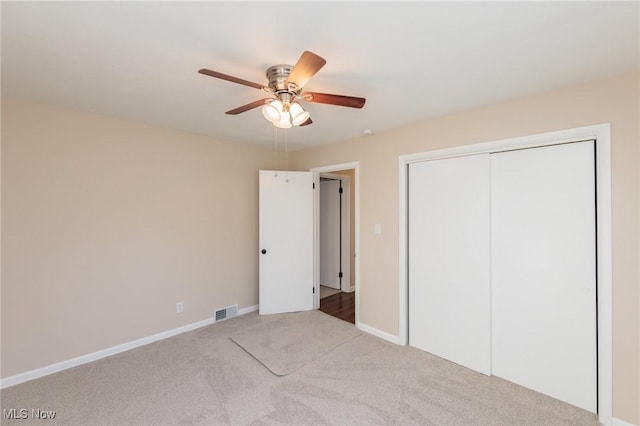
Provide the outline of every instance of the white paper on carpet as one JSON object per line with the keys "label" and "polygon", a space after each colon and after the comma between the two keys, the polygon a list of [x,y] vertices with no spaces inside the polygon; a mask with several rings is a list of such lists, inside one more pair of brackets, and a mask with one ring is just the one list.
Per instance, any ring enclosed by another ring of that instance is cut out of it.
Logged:
{"label": "white paper on carpet", "polygon": [[353,325],[337,319],[318,311],[308,311],[293,313],[272,315],[273,320],[233,334],[230,339],[241,347],[267,368],[275,375],[282,376],[289,374],[317,359],[328,352],[361,334]]}

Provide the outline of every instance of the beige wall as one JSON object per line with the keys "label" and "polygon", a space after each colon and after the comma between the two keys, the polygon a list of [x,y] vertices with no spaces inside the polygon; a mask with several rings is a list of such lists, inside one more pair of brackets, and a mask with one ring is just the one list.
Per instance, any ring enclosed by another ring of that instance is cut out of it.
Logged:
{"label": "beige wall", "polygon": [[[360,322],[396,336],[399,327],[398,248],[398,155],[528,135],[601,123],[610,122],[612,135],[613,291],[613,406],[614,417],[640,425],[640,357],[639,231],[639,167],[640,163],[639,90],[640,73],[604,80],[443,117],[349,141],[295,152],[291,162],[299,170],[360,160],[360,205],[361,241]],[[373,229],[375,223],[382,224],[382,234],[374,236]]]}
{"label": "beige wall", "polygon": [[[257,305],[258,171],[272,155],[272,151],[217,141],[209,138],[62,108],[16,100],[2,99],[2,290],[1,312],[2,332],[1,373],[3,378],[212,317],[214,309],[238,303],[240,308]],[[184,314],[175,314],[177,301],[184,301]]]}

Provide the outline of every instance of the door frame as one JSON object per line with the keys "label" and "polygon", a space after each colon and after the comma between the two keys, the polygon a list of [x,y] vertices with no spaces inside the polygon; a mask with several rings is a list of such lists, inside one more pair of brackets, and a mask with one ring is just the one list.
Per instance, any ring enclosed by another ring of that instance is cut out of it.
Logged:
{"label": "door frame", "polygon": [[[342,226],[340,239],[342,248],[341,267],[343,274],[341,281],[340,290],[344,292],[349,292],[354,290],[351,288],[350,253],[350,181],[350,176],[331,173],[320,173],[319,178],[327,178],[341,181],[341,186],[343,190],[342,195],[343,196],[340,215]],[[318,200],[320,199],[318,190]],[[320,207],[320,203],[318,203],[318,208]]]}
{"label": "door frame", "polygon": [[319,190],[320,174],[354,169],[354,226],[354,238],[355,268],[354,272],[355,292],[355,324],[357,327],[360,323],[360,263],[359,259],[360,247],[360,215],[359,176],[360,170],[359,161],[344,163],[311,168],[310,171],[314,173],[314,179],[315,185],[318,189],[314,194],[314,285],[317,290],[315,296],[314,308],[318,310],[320,306],[319,285]]}
{"label": "door frame", "polygon": [[408,168],[411,163],[435,159],[546,146],[595,139],[596,200],[597,252],[597,363],[598,420],[605,425],[612,425],[612,255],[611,242],[612,238],[611,221],[611,148],[610,123],[594,125],[558,131],[436,150],[399,156],[399,342],[404,345],[408,344],[408,202]]}

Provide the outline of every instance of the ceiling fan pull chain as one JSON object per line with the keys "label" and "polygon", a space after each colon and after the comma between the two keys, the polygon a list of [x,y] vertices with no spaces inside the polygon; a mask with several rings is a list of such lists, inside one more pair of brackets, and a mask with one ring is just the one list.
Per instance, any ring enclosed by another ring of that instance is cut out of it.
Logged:
{"label": "ceiling fan pull chain", "polygon": [[278,161],[278,128],[274,126],[275,130],[275,134],[274,132],[275,138],[275,149],[274,166],[275,171],[276,169],[275,176],[276,177],[277,177]]}
{"label": "ceiling fan pull chain", "polygon": [[289,166],[288,147],[288,130],[284,128],[284,135],[285,155],[285,179],[287,183],[289,182],[288,175]]}

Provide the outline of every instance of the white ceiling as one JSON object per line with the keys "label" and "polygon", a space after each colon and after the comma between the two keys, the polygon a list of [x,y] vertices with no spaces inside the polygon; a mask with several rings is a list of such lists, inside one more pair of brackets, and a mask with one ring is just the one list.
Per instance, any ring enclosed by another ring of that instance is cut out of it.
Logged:
{"label": "white ceiling", "polygon": [[305,49],[323,56],[328,62],[305,88],[310,91],[366,97],[368,102],[362,110],[306,102],[314,124],[287,132],[292,149],[361,137],[365,128],[377,132],[429,118],[640,69],[639,2],[206,2],[1,2],[2,25],[2,95],[31,99],[193,132],[225,140],[273,145],[275,128],[263,118],[259,108],[233,117],[223,112],[264,97],[260,90],[197,74],[197,69],[207,68],[266,85],[264,73],[269,66],[282,63],[294,64]]}

